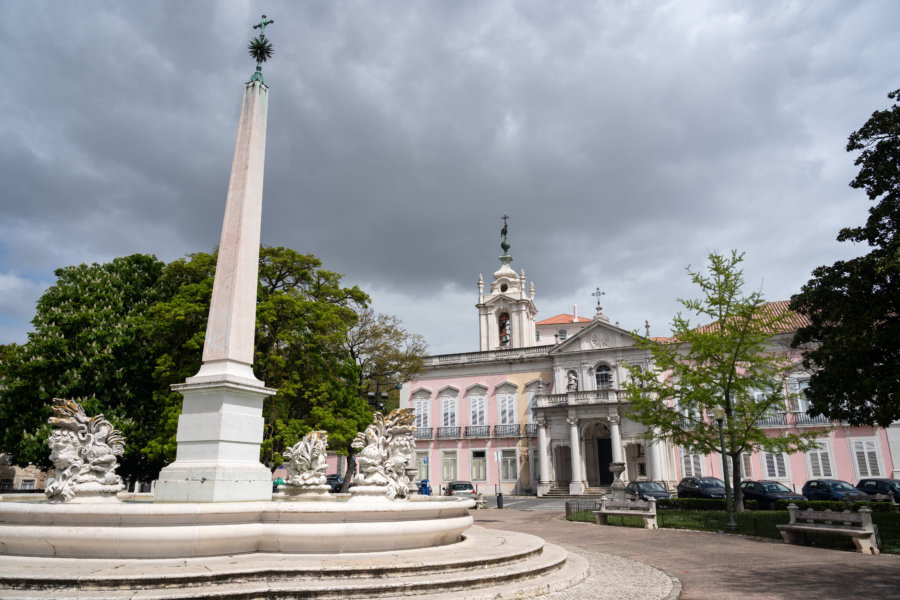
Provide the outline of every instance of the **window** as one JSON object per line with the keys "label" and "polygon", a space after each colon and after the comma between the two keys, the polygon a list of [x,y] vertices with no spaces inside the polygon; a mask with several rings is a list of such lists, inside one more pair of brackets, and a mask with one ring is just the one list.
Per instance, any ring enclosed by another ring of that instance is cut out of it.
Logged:
{"label": "window", "polygon": [[485,403],[486,401],[484,396],[469,396],[470,418],[470,426],[483,426],[486,422],[486,408]]}
{"label": "window", "polygon": [[428,464],[427,458],[429,453],[425,452],[416,452],[415,461],[415,465],[417,470],[417,474],[416,476],[418,480],[429,479]]}
{"label": "window", "polygon": [[21,485],[20,489],[25,490],[35,490],[35,479],[24,479],[21,481]]}
{"label": "window", "polygon": [[566,339],[567,337],[567,330],[565,329],[559,329],[557,333],[557,339],[561,341]]}
{"label": "window", "polygon": [[787,478],[787,455],[784,453],[776,453],[762,452],[762,458],[767,478],[774,479],[783,479]]}
{"label": "window", "polygon": [[474,481],[486,481],[487,477],[487,468],[486,451],[482,450],[472,450],[471,469],[471,479]]}
{"label": "window", "polygon": [[510,424],[514,424],[517,422],[515,413],[516,395],[509,393],[504,393],[497,395],[499,424],[503,425]]}
{"label": "window", "polygon": [[510,347],[511,341],[511,325],[510,318],[508,313],[501,313],[498,319],[499,341],[500,348]]}
{"label": "window", "polygon": [[536,408],[535,391],[531,390],[526,393],[528,410],[527,413],[527,422],[530,424],[534,422],[534,412]]}
{"label": "window", "polygon": [[429,427],[429,418],[430,398],[417,398],[414,405],[415,411],[415,428],[425,428]]}
{"label": "window", "polygon": [[0,479],[0,491],[11,490],[13,489],[13,479]]}
{"label": "window", "polygon": [[540,337],[540,331],[536,331],[535,340],[537,342],[539,342],[541,338]]}
{"label": "window", "polygon": [[612,384],[612,374],[609,366],[601,364],[596,367],[596,386],[598,390],[607,390],[611,388]]}
{"label": "window", "polygon": [[880,476],[880,468],[874,440],[854,440],[852,446],[856,466],[859,477],[875,477]]}
{"label": "window", "polygon": [[442,481],[451,481],[457,479],[457,455],[456,451],[444,451],[442,455]]}
{"label": "window", "polygon": [[682,449],[682,477],[698,477],[703,475],[702,469],[703,455],[687,453]]}
{"label": "window", "polygon": [[818,448],[809,450],[806,455],[810,478],[830,478],[834,476],[831,464],[830,456],[826,443],[821,443]]}
{"label": "window", "polygon": [[456,397],[442,397],[441,401],[442,421],[442,427],[451,427],[456,426]]}
{"label": "window", "polygon": [[792,378],[788,380],[788,390],[790,397],[790,404],[792,412],[800,412],[805,413],[808,411],[810,404],[805,392],[808,387],[808,379],[794,379]]}
{"label": "window", "polygon": [[741,479],[753,479],[752,459],[752,455],[747,453],[742,453],[740,458],[741,472]]}
{"label": "window", "polygon": [[512,449],[513,450],[502,450],[501,455],[501,481],[514,481],[517,479],[516,456],[516,450]]}

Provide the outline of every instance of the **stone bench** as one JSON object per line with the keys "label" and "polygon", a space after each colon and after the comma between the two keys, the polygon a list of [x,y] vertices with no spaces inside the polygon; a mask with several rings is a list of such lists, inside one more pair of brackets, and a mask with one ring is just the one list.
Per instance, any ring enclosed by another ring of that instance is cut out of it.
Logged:
{"label": "stone bench", "polygon": [[831,510],[817,511],[810,509],[802,511],[794,504],[790,504],[788,508],[790,515],[790,523],[777,525],[782,537],[786,543],[800,544],[800,533],[836,534],[851,537],[858,551],[865,554],[879,554],[879,543],[877,525],[873,524],[871,515],[872,511],[866,507],[860,509],[858,513],[853,513],[848,510],[841,512],[832,512]]}
{"label": "stone bench", "polygon": [[600,510],[592,511],[597,525],[606,525],[608,522],[608,516],[612,515],[631,516],[639,516],[643,518],[645,529],[658,529],[657,523],[656,500],[651,498],[649,501],[629,500],[612,500],[602,499]]}
{"label": "stone bench", "polygon": [[476,498],[475,501],[475,508],[478,509],[485,509],[486,507],[486,502],[483,493],[479,493]]}

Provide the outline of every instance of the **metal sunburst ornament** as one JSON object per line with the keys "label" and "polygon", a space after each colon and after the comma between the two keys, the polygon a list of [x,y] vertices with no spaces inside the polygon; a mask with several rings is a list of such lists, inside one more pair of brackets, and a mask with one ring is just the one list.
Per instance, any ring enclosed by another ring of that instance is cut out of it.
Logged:
{"label": "metal sunburst ornament", "polygon": [[274,23],[274,20],[266,20],[266,15],[262,15],[261,21],[252,28],[260,30],[259,35],[251,40],[248,46],[248,50],[251,56],[257,63],[256,71],[251,77],[249,82],[259,81],[266,86],[261,69],[261,64],[271,58],[273,51],[273,47],[264,34],[266,26]]}

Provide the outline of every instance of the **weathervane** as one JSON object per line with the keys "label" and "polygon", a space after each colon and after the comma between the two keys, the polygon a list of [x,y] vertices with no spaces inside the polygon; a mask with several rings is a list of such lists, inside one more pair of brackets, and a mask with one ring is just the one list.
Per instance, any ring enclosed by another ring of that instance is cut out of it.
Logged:
{"label": "weathervane", "polygon": [[264,86],[266,84],[261,71],[261,64],[271,58],[273,53],[273,49],[272,45],[265,36],[265,27],[274,23],[274,20],[266,20],[266,15],[262,15],[261,21],[252,27],[260,30],[258,37],[251,39],[248,49],[251,56],[257,63],[256,72],[253,74],[248,83],[255,81],[260,81]]}
{"label": "weathervane", "polygon": [[597,287],[595,291],[591,295],[596,297],[597,299],[597,306],[600,307],[600,300],[601,296],[605,295],[605,292],[601,291],[599,287]]}

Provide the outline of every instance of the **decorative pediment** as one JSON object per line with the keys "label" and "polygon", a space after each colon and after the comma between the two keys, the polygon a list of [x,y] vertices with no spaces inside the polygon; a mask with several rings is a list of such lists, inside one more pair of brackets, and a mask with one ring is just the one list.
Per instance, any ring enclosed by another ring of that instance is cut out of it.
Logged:
{"label": "decorative pediment", "polygon": [[481,396],[486,395],[488,390],[487,386],[480,384],[474,384],[466,387],[466,394],[469,396]]}
{"label": "decorative pediment", "polygon": [[633,336],[629,331],[603,321],[595,320],[588,326],[574,334],[551,350],[550,354],[556,354],[570,352],[577,352],[610,348],[633,347],[635,343]]}
{"label": "decorative pediment", "polygon": [[495,393],[516,393],[518,390],[518,386],[515,384],[507,381],[497,385],[494,389]]}
{"label": "decorative pediment", "polygon": [[438,396],[459,396],[459,389],[453,386],[448,385],[443,387],[438,390]]}
{"label": "decorative pediment", "polygon": [[412,391],[410,395],[413,398],[429,398],[432,396],[432,392],[430,389],[423,387],[419,387]]}

